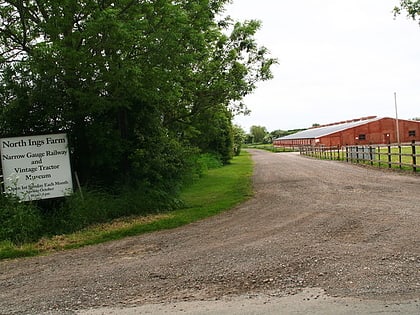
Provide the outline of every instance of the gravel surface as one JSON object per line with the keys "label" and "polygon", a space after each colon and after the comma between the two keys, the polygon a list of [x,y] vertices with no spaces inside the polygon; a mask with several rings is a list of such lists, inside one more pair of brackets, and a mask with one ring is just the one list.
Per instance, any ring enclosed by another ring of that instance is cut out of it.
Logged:
{"label": "gravel surface", "polygon": [[251,150],[255,164],[254,183],[255,193],[254,198],[226,213],[179,228],[40,257],[5,261],[0,261],[0,314],[70,314],[103,307],[129,307],[155,303],[214,301],[228,298],[261,296],[278,297],[293,296],[308,288],[317,288],[326,296],[333,298],[351,298],[359,300],[398,302],[410,301],[410,305],[420,312],[420,238],[420,176],[385,171],[329,161],[321,161],[302,157],[296,154],[274,154],[263,151]]}

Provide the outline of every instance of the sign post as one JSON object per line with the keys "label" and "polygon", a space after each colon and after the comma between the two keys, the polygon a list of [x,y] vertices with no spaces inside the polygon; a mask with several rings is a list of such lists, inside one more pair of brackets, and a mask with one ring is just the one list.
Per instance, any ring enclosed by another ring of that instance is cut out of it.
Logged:
{"label": "sign post", "polygon": [[5,192],[15,195],[20,199],[24,201],[53,198],[60,197],[71,194],[73,189],[67,134],[54,134],[47,135],[7,138],[0,139],[0,146],[2,167]]}

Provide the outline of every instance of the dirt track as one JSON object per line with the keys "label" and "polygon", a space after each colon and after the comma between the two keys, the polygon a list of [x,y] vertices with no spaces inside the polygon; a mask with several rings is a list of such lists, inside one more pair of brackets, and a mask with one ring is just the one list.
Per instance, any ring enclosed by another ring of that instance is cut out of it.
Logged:
{"label": "dirt track", "polygon": [[78,310],[108,306],[129,306],[163,302],[213,300],[225,297],[265,294],[272,296],[294,295],[303,288],[322,288],[329,296],[376,300],[398,301],[411,300],[419,310],[420,284],[420,176],[406,175],[360,167],[338,162],[320,161],[301,157],[295,154],[274,154],[262,151],[251,151],[256,164],[254,180],[255,198],[228,212],[181,228],[129,238],[124,240],[56,254],[50,256],[0,262],[0,314],[74,313]]}

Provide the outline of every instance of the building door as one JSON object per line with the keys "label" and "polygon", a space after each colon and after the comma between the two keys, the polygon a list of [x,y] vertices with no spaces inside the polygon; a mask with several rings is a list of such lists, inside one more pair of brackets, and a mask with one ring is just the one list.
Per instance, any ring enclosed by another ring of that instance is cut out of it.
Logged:
{"label": "building door", "polygon": [[383,136],[383,143],[385,144],[389,144],[391,143],[390,138],[390,133],[385,133]]}

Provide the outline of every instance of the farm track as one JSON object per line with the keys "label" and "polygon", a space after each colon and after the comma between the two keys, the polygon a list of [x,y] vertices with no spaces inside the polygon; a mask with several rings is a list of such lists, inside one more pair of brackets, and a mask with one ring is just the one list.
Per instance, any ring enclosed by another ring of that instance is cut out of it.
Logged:
{"label": "farm track", "polygon": [[252,199],[226,213],[176,229],[154,233],[42,257],[4,261],[0,262],[0,314],[71,314],[92,308],[135,306],[153,303],[212,300],[247,295],[291,296],[306,288],[320,288],[329,296],[385,301],[411,301],[419,311],[420,281],[420,176],[400,174],[341,163],[304,158],[295,154],[276,154],[250,149],[256,164],[254,178],[255,195]]}

